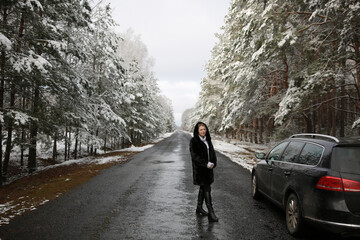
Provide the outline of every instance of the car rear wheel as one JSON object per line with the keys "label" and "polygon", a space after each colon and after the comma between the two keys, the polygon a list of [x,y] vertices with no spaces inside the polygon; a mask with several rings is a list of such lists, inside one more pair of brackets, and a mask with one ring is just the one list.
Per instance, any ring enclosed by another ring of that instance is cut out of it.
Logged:
{"label": "car rear wheel", "polygon": [[253,199],[258,199],[260,198],[260,194],[258,190],[257,179],[255,172],[253,175],[252,173],[252,179],[251,190]]}
{"label": "car rear wheel", "polygon": [[301,235],[303,226],[304,224],[303,222],[301,209],[298,198],[297,197],[293,192],[292,194],[290,194],[287,200],[286,209],[286,226],[289,233],[293,236],[297,236]]}

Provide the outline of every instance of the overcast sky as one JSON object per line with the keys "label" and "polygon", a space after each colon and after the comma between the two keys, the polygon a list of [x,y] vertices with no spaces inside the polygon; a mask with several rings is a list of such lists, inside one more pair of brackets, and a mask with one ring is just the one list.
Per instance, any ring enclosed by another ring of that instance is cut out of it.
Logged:
{"label": "overcast sky", "polygon": [[113,16],[116,22],[120,25],[116,30],[120,32],[124,32],[131,27],[136,35],[140,35],[142,40],[147,47],[150,56],[155,59],[155,65],[153,70],[158,81],[159,86],[163,94],[171,99],[175,117],[175,121],[177,125],[181,126],[181,116],[185,109],[194,107],[199,94],[201,80],[206,74],[204,69],[207,62],[211,56],[211,50],[217,40],[214,33],[221,33],[221,28],[224,24],[224,18],[228,11],[230,4],[230,0],[108,0],[113,10]]}

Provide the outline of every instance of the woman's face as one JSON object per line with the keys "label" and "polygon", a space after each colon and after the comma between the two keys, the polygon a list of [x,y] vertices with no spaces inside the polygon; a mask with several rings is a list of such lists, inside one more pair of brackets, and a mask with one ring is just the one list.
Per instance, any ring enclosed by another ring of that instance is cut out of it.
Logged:
{"label": "woman's face", "polygon": [[206,135],[206,127],[201,125],[198,130],[200,136],[203,137]]}

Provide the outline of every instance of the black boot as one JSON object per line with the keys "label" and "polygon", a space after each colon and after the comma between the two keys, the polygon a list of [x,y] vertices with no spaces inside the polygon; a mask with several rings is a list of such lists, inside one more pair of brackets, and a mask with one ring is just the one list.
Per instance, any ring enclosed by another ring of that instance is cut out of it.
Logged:
{"label": "black boot", "polygon": [[204,192],[202,188],[199,189],[198,197],[198,201],[196,210],[196,214],[202,216],[207,216],[208,214],[202,207],[204,199]]}
{"label": "black boot", "polygon": [[213,209],[212,204],[212,200],[210,191],[207,191],[204,193],[206,205],[208,209],[208,218],[209,222],[218,222],[219,219],[216,216]]}

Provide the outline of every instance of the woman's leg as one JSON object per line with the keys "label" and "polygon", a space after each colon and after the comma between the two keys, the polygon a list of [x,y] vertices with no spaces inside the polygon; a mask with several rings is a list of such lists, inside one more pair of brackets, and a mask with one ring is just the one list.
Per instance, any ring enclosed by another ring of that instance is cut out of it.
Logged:
{"label": "woman's leg", "polygon": [[203,186],[200,186],[198,196],[198,200],[197,205],[196,214],[203,216],[207,216],[208,214],[202,207],[204,200],[204,195]]}
{"label": "woman's leg", "polygon": [[203,189],[204,193],[205,200],[207,208],[208,208],[208,218],[210,222],[218,222],[218,219],[215,214],[213,209],[212,202],[211,193],[211,189],[210,185],[204,185]]}

